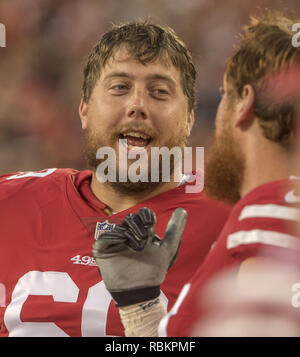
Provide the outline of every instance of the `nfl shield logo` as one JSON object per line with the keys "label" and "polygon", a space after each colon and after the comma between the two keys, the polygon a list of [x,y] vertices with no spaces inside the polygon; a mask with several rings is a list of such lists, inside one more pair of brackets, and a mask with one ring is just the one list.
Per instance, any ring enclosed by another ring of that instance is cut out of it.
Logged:
{"label": "nfl shield logo", "polygon": [[103,232],[112,230],[115,226],[115,224],[110,224],[107,220],[104,222],[97,222],[95,232],[95,239],[96,241]]}

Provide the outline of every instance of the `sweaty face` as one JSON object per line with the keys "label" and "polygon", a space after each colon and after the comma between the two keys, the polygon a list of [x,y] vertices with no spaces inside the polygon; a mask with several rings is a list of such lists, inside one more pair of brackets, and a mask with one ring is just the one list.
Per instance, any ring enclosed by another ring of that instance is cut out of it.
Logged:
{"label": "sweaty face", "polygon": [[[86,131],[86,145],[85,152],[90,167],[95,170],[103,160],[96,159],[96,154],[99,148],[108,147],[114,149],[116,156],[117,182],[107,182],[121,192],[139,192],[152,189],[161,182],[129,182],[118,182],[120,171],[126,171],[136,159],[128,159],[126,165],[119,158],[119,139],[127,139],[127,146],[122,146],[124,151],[145,149],[148,154],[147,168],[148,172],[148,181],[151,179],[151,147],[184,147],[193,123],[193,113],[188,113],[187,100],[182,89],[179,71],[172,65],[163,60],[159,60],[143,65],[130,57],[125,48],[120,48],[103,69],[94,89],[88,104],[82,103],[80,109],[82,126]],[[171,170],[175,170],[172,166],[173,159],[171,162]]]}
{"label": "sweaty face", "polygon": [[236,203],[240,198],[240,191],[244,174],[244,157],[241,151],[238,143],[233,134],[232,118],[235,114],[233,109],[234,103],[233,99],[229,99],[225,88],[225,93],[219,105],[217,113],[215,138],[210,151],[205,171],[205,189],[208,194],[219,200],[232,204]]}

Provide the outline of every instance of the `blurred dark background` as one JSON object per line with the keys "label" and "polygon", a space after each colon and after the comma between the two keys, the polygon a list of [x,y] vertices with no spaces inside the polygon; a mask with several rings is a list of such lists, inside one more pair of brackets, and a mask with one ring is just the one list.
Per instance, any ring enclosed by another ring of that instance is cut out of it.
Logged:
{"label": "blurred dark background", "polygon": [[220,98],[218,89],[222,81],[225,60],[231,53],[241,28],[248,20],[250,14],[256,14],[265,8],[288,11],[292,14],[300,15],[300,0],[155,0],[0,0],[0,22],[6,26],[6,48],[0,48],[0,173],[24,170],[37,170],[52,167],[70,167],[78,169],[86,168],[82,152],[82,136],[78,113],[78,106],[81,94],[82,70],[87,54],[95,42],[109,29],[111,24],[149,17],[159,23],[165,23],[174,28],[190,49],[198,71],[196,121],[189,145],[209,147],[212,139],[216,109]]}

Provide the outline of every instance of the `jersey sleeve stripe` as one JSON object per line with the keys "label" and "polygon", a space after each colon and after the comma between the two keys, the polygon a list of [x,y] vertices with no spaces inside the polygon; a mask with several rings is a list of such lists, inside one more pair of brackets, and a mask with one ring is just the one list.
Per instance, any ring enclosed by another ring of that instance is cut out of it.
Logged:
{"label": "jersey sleeve stripe", "polygon": [[299,246],[300,242],[298,237],[287,234],[271,231],[264,230],[260,230],[256,229],[257,230],[243,231],[239,231],[235,233],[229,235],[227,239],[227,250],[238,247],[239,246],[258,243],[280,247],[285,248],[295,249],[299,250]]}
{"label": "jersey sleeve stripe", "polygon": [[239,221],[249,218],[256,218],[261,217],[268,218],[283,219],[287,220],[300,221],[300,209],[278,205],[272,204],[267,204],[263,205],[253,205],[245,206],[241,212],[239,217]]}

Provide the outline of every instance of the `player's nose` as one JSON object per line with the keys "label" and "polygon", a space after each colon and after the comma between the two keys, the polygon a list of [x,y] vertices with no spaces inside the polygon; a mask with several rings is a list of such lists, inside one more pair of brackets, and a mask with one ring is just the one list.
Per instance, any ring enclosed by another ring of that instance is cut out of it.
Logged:
{"label": "player's nose", "polygon": [[128,106],[127,112],[127,116],[132,119],[146,119],[149,117],[146,102],[145,95],[142,90],[135,90],[132,95],[129,101]]}

